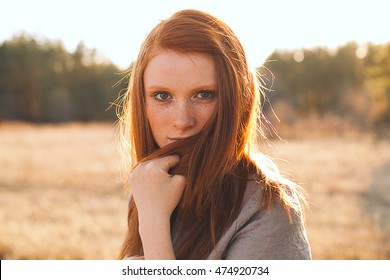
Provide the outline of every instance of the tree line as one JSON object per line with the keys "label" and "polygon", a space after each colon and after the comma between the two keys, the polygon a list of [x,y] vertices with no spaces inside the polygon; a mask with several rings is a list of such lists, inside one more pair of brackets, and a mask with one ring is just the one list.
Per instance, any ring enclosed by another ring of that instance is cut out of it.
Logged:
{"label": "tree line", "polygon": [[0,47],[0,119],[17,120],[36,122],[96,121],[112,120],[116,118],[115,109],[107,110],[110,104],[117,98],[119,89],[114,86],[120,78],[119,69],[108,61],[98,62],[97,52],[86,48],[81,41],[74,52],[67,52],[61,42],[53,42],[49,41],[41,42],[27,35],[20,35],[9,41],[5,41]]}
{"label": "tree line", "polygon": [[323,48],[304,49],[292,51],[275,51],[267,60],[264,66],[258,69],[259,75],[265,86],[268,98],[273,105],[283,103],[283,107],[294,114],[284,114],[285,118],[294,118],[307,117],[313,114],[321,117],[330,114],[337,115],[363,127],[372,126],[390,126],[390,43],[378,45],[372,44],[359,45],[353,41],[334,50]]}
{"label": "tree line", "polygon": [[[39,41],[28,35],[20,35],[0,44],[0,120],[19,120],[35,122],[96,121],[114,121],[116,117],[115,106],[108,109],[126,87],[126,82],[118,83],[124,76],[117,67],[108,61],[99,61],[96,50],[89,50],[81,42],[73,52],[66,51],[61,42]],[[369,44],[361,45],[351,42],[334,50],[321,48],[282,51],[277,50],[267,60],[263,67],[258,68],[259,78],[266,89],[266,95],[272,105],[281,104],[295,114],[285,114],[284,119],[306,117],[312,114],[322,115],[333,114],[350,119],[361,125],[375,125],[379,124],[390,125],[390,43],[379,45]]]}

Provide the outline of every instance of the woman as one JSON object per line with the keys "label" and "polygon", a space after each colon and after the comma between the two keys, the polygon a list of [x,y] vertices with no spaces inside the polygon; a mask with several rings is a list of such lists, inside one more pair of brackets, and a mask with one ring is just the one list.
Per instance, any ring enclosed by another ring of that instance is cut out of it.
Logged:
{"label": "woman", "polygon": [[297,185],[277,176],[266,175],[268,169],[262,166],[263,159],[254,156],[260,106],[259,88],[247,64],[244,51],[239,41],[230,28],[213,16],[196,10],[184,10],[159,23],[146,38],[130,74],[129,88],[124,97],[120,125],[125,155],[129,162],[129,182],[132,194],[129,205],[128,230],[119,258],[170,259],[310,259],[311,255],[302,216],[300,203],[302,196]]}

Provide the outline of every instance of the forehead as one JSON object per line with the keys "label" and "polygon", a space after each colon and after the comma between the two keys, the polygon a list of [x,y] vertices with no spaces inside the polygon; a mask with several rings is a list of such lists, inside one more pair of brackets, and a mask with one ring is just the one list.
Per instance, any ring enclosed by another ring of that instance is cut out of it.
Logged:
{"label": "forehead", "polygon": [[195,86],[199,84],[211,84],[216,85],[217,81],[215,64],[212,56],[207,54],[196,52],[187,52],[183,53],[170,50],[159,50],[153,54],[153,55],[146,66],[143,76],[145,87],[152,86],[186,86]]}

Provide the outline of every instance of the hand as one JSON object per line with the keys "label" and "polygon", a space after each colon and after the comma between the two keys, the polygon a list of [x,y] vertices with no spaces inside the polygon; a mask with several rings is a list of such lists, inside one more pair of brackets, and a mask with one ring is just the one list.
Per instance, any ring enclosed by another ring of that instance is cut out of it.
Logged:
{"label": "hand", "polygon": [[177,205],[183,192],[185,184],[185,177],[180,175],[172,175],[167,172],[178,163],[180,158],[175,155],[165,157],[152,160],[139,164],[129,176],[129,181],[132,188],[133,197],[138,211],[139,227],[139,231],[143,245],[145,259],[175,259],[175,256],[170,233],[170,218],[173,211]]}
{"label": "hand", "polygon": [[183,192],[185,183],[185,177],[180,175],[172,175],[167,172],[180,161],[180,157],[175,155],[164,157],[144,162],[137,166],[129,176],[129,180],[134,200],[136,204],[138,211],[140,226],[144,225],[145,223],[157,226],[162,223],[169,221],[171,215],[178,203]]}

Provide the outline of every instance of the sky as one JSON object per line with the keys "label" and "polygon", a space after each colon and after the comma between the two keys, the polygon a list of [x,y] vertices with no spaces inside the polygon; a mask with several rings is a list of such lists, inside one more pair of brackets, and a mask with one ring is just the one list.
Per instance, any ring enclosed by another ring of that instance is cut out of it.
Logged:
{"label": "sky", "polygon": [[369,42],[377,44],[390,42],[390,18],[388,14],[390,3],[386,0],[328,0],[324,1],[306,0],[187,0],[133,0],[1,0],[0,17],[0,43],[24,32],[42,40],[47,39],[54,41],[61,40],[68,51],[73,51],[81,40],[87,48],[96,49],[99,54],[123,69],[127,68],[136,57],[142,42],[149,31],[159,22],[177,11],[188,8],[202,10],[218,17],[230,26],[241,41],[246,51],[249,63],[253,67],[261,66],[269,55],[276,50],[295,50],[303,48],[326,47],[333,49],[352,41],[362,44]]}

